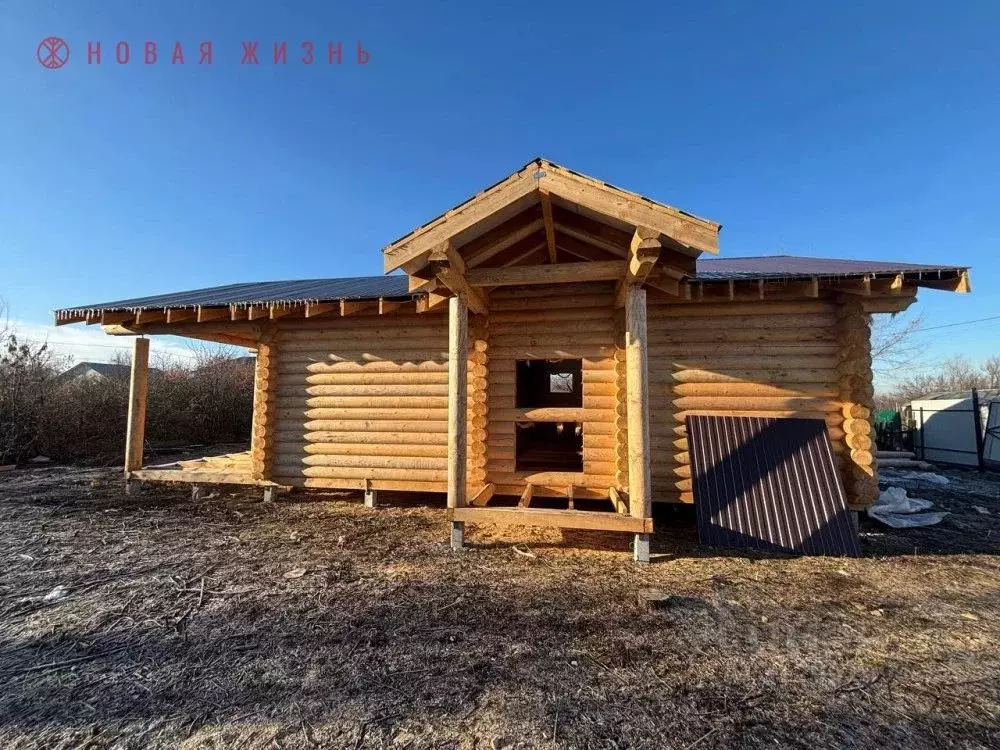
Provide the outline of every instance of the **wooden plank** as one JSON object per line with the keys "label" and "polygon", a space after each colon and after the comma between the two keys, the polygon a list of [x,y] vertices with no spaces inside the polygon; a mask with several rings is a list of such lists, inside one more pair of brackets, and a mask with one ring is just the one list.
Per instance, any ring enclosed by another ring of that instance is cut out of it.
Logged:
{"label": "wooden plank", "polygon": [[527,483],[522,493],[518,503],[518,507],[523,508],[529,507],[533,496],[533,486],[531,483]]}
{"label": "wooden plank", "polygon": [[467,276],[468,283],[474,286],[495,286],[528,285],[613,280],[620,278],[625,274],[626,264],[622,261],[603,261],[597,262],[562,263],[541,266],[527,266],[503,268],[477,268],[469,270]]}
{"label": "wooden plank", "polygon": [[135,325],[146,325],[166,322],[166,310],[137,310],[135,318]]}
{"label": "wooden plank", "polygon": [[471,287],[466,278],[466,265],[461,255],[457,253],[449,239],[430,254],[433,259],[438,253],[445,258],[444,264],[440,265],[436,272],[436,279],[454,293],[464,297],[467,305],[471,311],[477,314],[484,315],[488,313],[488,303],[485,295],[481,290]]}
{"label": "wooden plank", "polygon": [[166,310],[166,320],[167,324],[171,324],[187,322],[196,322],[197,312],[196,308],[171,308]]}
{"label": "wooden plank", "polygon": [[493,496],[495,489],[495,484],[490,483],[482,487],[469,501],[469,506],[476,507],[485,507],[489,501]]}
{"label": "wooden plank", "polygon": [[449,508],[457,509],[466,506],[467,438],[468,322],[468,308],[462,297],[452,297],[449,302],[449,383],[448,406],[448,467],[447,474],[448,488],[447,503]]}
{"label": "wooden plank", "polygon": [[198,306],[197,311],[197,323],[209,322],[215,320],[226,320],[231,319],[231,313],[229,307],[208,307]]}
{"label": "wooden plank", "polygon": [[380,315],[388,314],[397,310],[404,306],[409,301],[397,300],[392,300],[383,298],[379,298],[378,305],[378,310]]}
{"label": "wooden plank", "polygon": [[630,285],[626,305],[626,360],[629,490],[630,510],[632,517],[643,518],[651,516],[651,487],[649,446],[649,408],[647,358],[647,315],[646,292],[641,288]]}
{"label": "wooden plank", "polygon": [[148,380],[148,365],[150,340],[146,338],[136,338],[133,342],[133,349],[130,376],[129,407],[128,412],[125,457],[125,471],[126,479],[134,470],[141,469],[143,462],[144,442],[147,402]]}
{"label": "wooden plank", "polygon": [[311,318],[332,313],[339,312],[339,303],[312,303],[305,306],[304,318]]}
{"label": "wooden plank", "polygon": [[341,317],[350,316],[371,308],[376,304],[374,300],[351,300],[341,299],[339,303]]}
{"label": "wooden plank", "polygon": [[629,510],[628,506],[621,496],[621,494],[616,487],[609,487],[609,499],[611,502],[617,513],[628,514]]}
{"label": "wooden plank", "polygon": [[464,507],[449,510],[450,520],[481,524],[513,525],[612,531],[635,533],[653,533],[653,521],[651,517],[638,518],[616,513],[572,510],[553,510],[534,508],[513,508],[491,507],[482,508]]}
{"label": "wooden plank", "polygon": [[551,197],[547,190],[539,189],[539,195],[542,208],[549,262],[553,264],[557,263],[555,231],[553,216]]}

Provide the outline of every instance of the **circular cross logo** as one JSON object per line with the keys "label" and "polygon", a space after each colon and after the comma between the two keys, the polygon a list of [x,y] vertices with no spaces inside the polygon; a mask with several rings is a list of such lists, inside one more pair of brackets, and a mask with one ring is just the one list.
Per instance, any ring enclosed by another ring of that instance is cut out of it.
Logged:
{"label": "circular cross logo", "polygon": [[69,48],[66,42],[58,37],[48,37],[39,44],[36,54],[39,61],[42,66],[49,69],[57,69],[62,67],[68,62],[69,56]]}

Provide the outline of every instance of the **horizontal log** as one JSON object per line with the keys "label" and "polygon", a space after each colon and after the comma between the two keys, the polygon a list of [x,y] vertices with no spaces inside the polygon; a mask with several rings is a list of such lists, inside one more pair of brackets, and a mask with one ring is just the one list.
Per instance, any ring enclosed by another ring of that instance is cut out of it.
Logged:
{"label": "horizontal log", "polygon": [[403,383],[383,385],[365,384],[331,385],[290,385],[282,381],[276,391],[277,398],[338,397],[365,398],[383,398],[388,397],[418,399],[437,397],[447,398],[448,388],[447,384],[411,384]]}
{"label": "horizontal log", "polygon": [[288,463],[277,461],[272,465],[272,473],[283,478],[291,477],[338,478],[393,480],[407,480],[415,482],[447,482],[447,472],[444,468],[440,470],[372,468],[362,467],[355,468],[349,467],[303,466],[296,462]]}
{"label": "horizontal log", "polygon": [[307,454],[295,451],[291,452],[284,452],[279,449],[275,452],[274,461],[275,465],[283,467],[288,466],[350,468],[369,469],[373,471],[388,469],[447,471],[447,458],[435,457],[348,455],[320,454]]}
{"label": "horizontal log", "polygon": [[818,300],[810,301],[771,302],[765,301],[743,303],[739,302],[707,303],[684,305],[669,304],[663,305],[650,303],[649,318],[651,322],[659,317],[680,318],[715,316],[725,317],[740,316],[754,317],[761,316],[776,316],[810,314],[833,314],[837,307],[832,303]]}
{"label": "horizontal log", "polygon": [[285,420],[279,425],[282,430],[297,429],[307,433],[320,431],[341,432],[350,432],[354,433],[367,431],[380,432],[407,432],[428,433],[447,432],[447,420],[425,420],[373,419],[315,419],[300,423],[290,419]]}
{"label": "horizontal log", "polygon": [[833,368],[802,368],[796,369],[779,367],[767,369],[716,370],[714,369],[685,369],[663,372],[650,372],[650,383],[672,382],[683,383],[764,383],[774,385],[782,385],[786,383],[816,383],[833,384],[838,382],[838,372]]}
{"label": "horizontal log", "polygon": [[273,452],[289,455],[314,455],[375,456],[447,458],[447,444],[418,444],[406,443],[402,444],[384,443],[319,443],[303,441],[276,440],[273,446]]}
{"label": "horizontal log", "polygon": [[529,483],[537,487],[544,486],[561,487],[564,496],[566,487],[571,485],[575,487],[598,489],[603,489],[605,493],[613,483],[613,477],[609,475],[605,476],[588,476],[580,473],[564,472],[495,472],[487,471],[488,481],[499,486],[504,485],[524,486]]}
{"label": "horizontal log", "polygon": [[[563,498],[567,497],[567,485],[532,484],[532,497]],[[579,499],[596,499],[601,500],[608,497],[608,487],[613,486],[609,483],[607,487],[596,486],[593,488],[574,486],[574,498]],[[521,482],[512,482],[507,484],[495,485],[495,496],[520,497],[527,483]]]}
{"label": "horizontal log", "polygon": [[713,343],[734,343],[741,344],[778,343],[790,347],[820,343],[833,343],[837,341],[834,331],[830,328],[809,328],[805,337],[799,329],[717,329],[689,330],[685,328],[659,332],[651,330],[648,335],[649,346],[653,348],[662,345]]}
{"label": "horizontal log", "polygon": [[774,366],[806,370],[827,370],[835,368],[840,361],[834,348],[829,354],[802,354],[794,356],[788,353],[772,352],[765,349],[758,353],[739,351],[730,346],[721,351],[719,346],[709,346],[702,352],[680,354],[667,352],[661,349],[649,351],[649,371],[653,373],[689,369],[718,370],[724,372]]}
{"label": "horizontal log", "polygon": [[364,388],[369,386],[377,388],[390,388],[395,386],[408,387],[444,387],[447,391],[447,369],[437,372],[400,372],[378,373],[345,372],[335,373],[309,373],[301,370],[295,371],[285,371],[280,374],[279,387],[327,386],[341,388]]}
{"label": "horizontal log", "polygon": [[534,309],[528,310],[523,307],[509,310],[503,310],[491,309],[489,317],[489,328],[491,332],[498,329],[515,327],[520,325],[529,326],[539,326],[543,324],[560,323],[572,321],[600,320],[607,321],[613,314],[612,300],[608,297],[600,297],[596,304],[591,299],[591,306],[574,308],[544,309]]}
{"label": "horizontal log", "polygon": [[660,396],[731,397],[806,397],[836,399],[839,393],[837,386],[833,384],[801,383],[787,383],[780,385],[753,383],[684,383],[669,385],[651,385],[649,389],[651,397]]}
{"label": "horizontal log", "polygon": [[832,342],[804,342],[792,345],[780,344],[768,345],[757,343],[733,343],[723,347],[713,343],[662,344],[650,349],[649,359],[676,361],[678,367],[697,367],[704,365],[706,369],[745,369],[773,367],[789,368],[808,367],[837,368],[841,361],[838,344]]}
{"label": "horizontal log", "polygon": [[317,353],[289,352],[282,352],[279,368],[295,365],[306,366],[318,364],[352,363],[358,365],[379,362],[391,363],[396,365],[447,362],[447,347],[436,351],[422,350],[384,351],[380,350],[376,352],[354,351],[345,351],[337,353],[315,352]]}
{"label": "horizontal log", "polygon": [[296,424],[303,420],[325,420],[329,421],[366,420],[426,420],[430,422],[447,420],[447,407],[440,408],[278,408],[277,413],[279,420],[289,420]]}
{"label": "horizontal log", "polygon": [[383,325],[375,327],[367,326],[353,326],[345,324],[332,328],[319,330],[283,330],[280,335],[280,343],[282,347],[295,344],[336,341],[347,342],[356,341],[360,337],[369,342],[386,342],[425,339],[441,339],[447,344],[447,321],[443,318],[437,318],[437,322],[429,325],[399,325],[383,320]]}
{"label": "horizontal log", "polygon": [[650,431],[661,435],[680,434],[685,434],[684,430],[678,430],[688,416],[696,415],[717,416],[728,416],[776,418],[820,419],[825,421],[828,426],[840,427],[844,418],[838,412],[830,412],[783,409],[772,410],[758,409],[747,409],[693,408],[688,410],[670,411],[652,411],[650,417]]}
{"label": "horizontal log", "polygon": [[431,410],[448,408],[447,396],[380,396],[357,395],[353,396],[297,396],[279,397],[274,401],[279,410],[299,410],[311,412],[317,409],[349,409],[362,410],[369,414],[371,410],[402,409],[424,409]]}
{"label": "horizontal log", "polygon": [[605,346],[589,345],[576,346],[570,342],[548,346],[536,346],[522,345],[507,347],[494,346],[490,348],[490,361],[506,358],[511,359],[581,359],[590,362],[592,366],[601,361],[611,361],[613,367],[614,346],[610,344]]}
{"label": "horizontal log", "polygon": [[491,335],[488,348],[491,355],[494,350],[514,349],[522,347],[534,347],[559,348],[563,347],[584,348],[615,347],[614,333],[610,326],[606,326],[603,330],[584,332],[568,331],[564,333],[557,330],[538,332],[525,331]]}
{"label": "horizontal log", "polygon": [[420,314],[412,313],[390,316],[381,316],[372,311],[345,317],[323,317],[311,319],[282,319],[279,324],[279,336],[283,337],[293,332],[306,331],[362,330],[409,327],[417,329],[434,327],[439,325],[447,329],[447,317],[446,310],[432,311]]}
{"label": "horizontal log", "polygon": [[439,494],[447,491],[447,482],[421,482],[402,480],[391,480],[377,479],[369,482],[364,478],[325,478],[294,476],[275,476],[274,481],[278,485],[307,489],[320,489],[365,490],[366,486],[370,484],[371,489],[387,491],[422,492]]}
{"label": "horizontal log", "polygon": [[798,397],[776,397],[754,396],[741,397],[691,396],[683,396],[663,401],[675,409],[683,411],[704,409],[713,410],[730,410],[737,412],[760,410],[768,411],[791,410],[800,410],[818,412],[839,412],[841,407],[840,402],[822,398]]}
{"label": "horizontal log", "polygon": [[[280,424],[278,429],[273,433],[275,441],[279,443],[353,444],[395,445],[412,444],[423,444],[442,446],[447,444],[447,431],[418,432],[368,431],[335,431],[325,430],[315,431],[291,430]],[[344,423],[352,427],[356,426],[357,422],[352,421]]]}
{"label": "horizontal log", "polygon": [[[489,386],[490,390],[503,386],[512,387],[516,382],[516,369],[512,360],[506,360],[502,362],[490,362]],[[616,380],[616,374],[613,368],[595,369],[591,367],[585,367],[583,374],[583,380],[585,389],[589,385],[599,384],[603,385],[614,384]],[[503,369],[502,364],[508,364],[511,366]]]}
{"label": "horizontal log", "polygon": [[551,408],[527,408],[523,409],[499,408],[490,410],[490,421],[498,421],[502,420],[511,421],[544,422],[587,422],[606,421],[613,419],[614,411],[606,409],[587,409],[575,407],[561,408],[549,407]]}
{"label": "horizontal log", "polygon": [[832,333],[837,320],[831,312],[817,314],[802,314],[741,316],[737,315],[696,317],[690,317],[680,320],[675,317],[656,317],[651,315],[648,323],[650,336],[667,332],[680,330],[687,331],[727,330],[744,331],[776,331],[784,329],[795,329],[811,335],[818,329]]}
{"label": "horizontal log", "polygon": [[[615,466],[614,462],[605,462],[597,461],[589,462],[585,461],[583,472],[580,472],[585,476],[596,476],[603,477],[611,475],[615,472]],[[490,454],[487,463],[487,470],[492,475],[511,474],[518,473],[513,460],[505,460],[496,458]],[[578,476],[577,472],[572,475]]]}
{"label": "horizontal log", "polygon": [[532,508],[486,507],[464,507],[449,510],[450,517],[454,520],[466,523],[481,524],[515,525],[626,532],[631,533],[649,533],[653,531],[653,518],[637,518],[613,512],[575,511]]}

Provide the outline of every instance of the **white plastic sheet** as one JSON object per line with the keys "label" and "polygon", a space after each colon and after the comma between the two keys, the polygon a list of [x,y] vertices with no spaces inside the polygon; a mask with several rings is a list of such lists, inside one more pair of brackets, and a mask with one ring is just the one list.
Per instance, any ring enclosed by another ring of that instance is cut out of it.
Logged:
{"label": "white plastic sheet", "polygon": [[872,518],[893,528],[912,528],[933,525],[939,523],[949,513],[941,511],[925,512],[934,505],[931,501],[908,497],[905,489],[901,487],[890,487],[880,493],[879,499],[867,509],[868,515]]}

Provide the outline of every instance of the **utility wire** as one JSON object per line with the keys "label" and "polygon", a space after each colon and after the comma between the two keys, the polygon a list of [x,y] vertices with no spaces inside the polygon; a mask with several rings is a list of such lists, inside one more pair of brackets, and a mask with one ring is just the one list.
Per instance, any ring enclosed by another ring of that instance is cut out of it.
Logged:
{"label": "utility wire", "polygon": [[922,332],[942,329],[985,322],[997,320],[1000,320],[1000,315],[989,317],[935,326],[918,328],[913,332]]}

